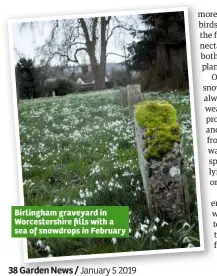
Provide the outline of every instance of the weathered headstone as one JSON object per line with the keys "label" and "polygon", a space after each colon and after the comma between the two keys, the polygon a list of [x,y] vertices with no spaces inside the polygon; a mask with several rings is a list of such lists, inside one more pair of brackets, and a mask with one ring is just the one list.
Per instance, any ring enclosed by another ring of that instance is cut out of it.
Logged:
{"label": "weathered headstone", "polygon": [[141,86],[138,84],[134,85],[128,85],[127,88],[128,96],[128,100],[129,114],[131,118],[133,117],[134,109],[134,105],[137,103],[142,101]]}
{"label": "weathered headstone", "polygon": [[120,90],[120,105],[123,107],[128,107],[128,96],[127,87],[121,87]]}
{"label": "weathered headstone", "polygon": [[180,146],[180,129],[176,119],[176,111],[174,107],[167,102],[163,101],[146,101],[135,106],[134,118],[136,138],[140,169],[144,187],[146,194],[149,211],[151,215],[155,215],[168,220],[173,220],[186,218],[189,213],[188,190],[183,170],[183,159]]}
{"label": "weathered headstone", "polygon": [[52,91],[52,97],[53,97],[57,96],[55,95],[55,91]]}

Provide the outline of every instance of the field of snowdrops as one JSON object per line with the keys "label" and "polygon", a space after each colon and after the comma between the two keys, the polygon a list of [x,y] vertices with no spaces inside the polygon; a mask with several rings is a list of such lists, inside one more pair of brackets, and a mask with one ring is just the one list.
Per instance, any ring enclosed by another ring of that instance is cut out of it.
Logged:
{"label": "field of snowdrops", "polygon": [[69,96],[20,101],[19,108],[20,135],[24,188],[25,205],[127,205],[130,209],[130,238],[118,239],[71,239],[67,238],[61,239],[28,239],[28,246],[29,258],[33,258],[91,254],[174,248],[187,248],[199,246],[199,231],[198,226],[194,168],[193,149],[189,96],[187,92],[147,93],[143,95],[144,99],[165,99],[171,102],[176,108],[181,126],[182,144],[184,154],[186,174],[190,192],[190,200],[191,216],[190,221],[183,221],[172,223],[155,218],[150,218],[147,210],[146,201],[141,179],[136,148],[133,123],[128,117],[128,110],[119,106],[119,90],[110,90],[102,92],[93,92],[82,94],[73,94]]}

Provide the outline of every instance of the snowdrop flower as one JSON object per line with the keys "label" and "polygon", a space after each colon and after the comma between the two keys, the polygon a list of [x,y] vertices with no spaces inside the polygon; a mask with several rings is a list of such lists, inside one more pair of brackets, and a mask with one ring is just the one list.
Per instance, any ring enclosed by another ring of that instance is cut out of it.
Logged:
{"label": "snowdrop flower", "polygon": [[152,229],[155,231],[157,231],[157,226],[155,225],[153,225]]}
{"label": "snowdrop flower", "polygon": [[144,222],[147,224],[151,223],[150,222],[149,219],[146,219]]}
{"label": "snowdrop flower", "polygon": [[146,229],[147,228],[149,227],[145,224],[140,224],[141,230],[143,232],[147,232]]}
{"label": "snowdrop flower", "polygon": [[113,244],[116,244],[117,242],[117,238],[112,238],[111,240]]}
{"label": "snowdrop flower", "polygon": [[56,196],[53,201],[55,203],[59,202],[58,201],[58,198]]}
{"label": "snowdrop flower", "polygon": [[190,241],[188,237],[184,237],[183,242],[184,243],[190,243]]}
{"label": "snowdrop flower", "polygon": [[85,196],[84,192],[82,191],[84,190],[80,190],[79,193],[80,198],[84,198]]}
{"label": "snowdrop flower", "polygon": [[92,197],[93,194],[90,190],[89,192],[86,188],[85,192],[86,190],[86,197]]}
{"label": "snowdrop flower", "polygon": [[164,221],[163,222],[161,225],[161,227],[165,227],[163,226],[168,225],[168,223]]}
{"label": "snowdrop flower", "polygon": [[137,240],[139,237],[140,239],[141,235],[137,230],[134,236]]}
{"label": "snowdrop flower", "polygon": [[151,240],[154,241],[157,239],[156,236],[152,235]]}
{"label": "snowdrop flower", "polygon": [[156,224],[157,223],[161,222],[160,221],[160,220],[157,216],[155,219]]}
{"label": "snowdrop flower", "polygon": [[191,243],[189,243],[188,246],[188,248],[193,248],[195,246]]}
{"label": "snowdrop flower", "polygon": [[41,247],[42,243],[41,239],[40,241],[39,239],[36,244],[36,245]]}
{"label": "snowdrop flower", "polygon": [[188,227],[189,229],[190,227],[189,223],[186,222],[184,223],[182,228]]}
{"label": "snowdrop flower", "polygon": [[44,250],[48,252],[50,252],[50,246],[46,246]]}

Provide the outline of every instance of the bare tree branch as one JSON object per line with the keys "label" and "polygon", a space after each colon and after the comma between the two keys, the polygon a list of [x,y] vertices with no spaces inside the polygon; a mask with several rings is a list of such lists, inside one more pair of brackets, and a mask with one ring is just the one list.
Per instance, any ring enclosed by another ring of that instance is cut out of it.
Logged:
{"label": "bare tree branch", "polygon": [[80,51],[87,51],[87,48],[83,48],[85,47],[76,49],[75,53],[74,54],[74,59],[71,59],[69,55],[68,54],[64,54],[57,51],[53,52],[49,58],[47,64],[57,55],[61,58],[62,57],[66,58],[67,60],[67,62],[79,63],[77,57],[77,53]]}
{"label": "bare tree branch", "polygon": [[60,21],[56,20],[56,23],[53,29],[52,28],[51,37],[51,42],[54,38],[56,29],[59,27],[59,22]]}
{"label": "bare tree branch", "polygon": [[109,16],[105,17],[84,18],[60,20],[53,20],[48,22],[51,24],[50,33],[48,38],[43,45],[38,48],[38,53],[44,58],[43,62],[50,63],[53,59],[53,63],[58,60],[63,64],[80,63],[78,62],[85,59],[87,53],[96,85],[100,89],[106,88],[105,87],[106,60],[109,55],[115,55],[126,59],[126,54],[112,53],[107,53],[108,42],[113,35],[118,34],[118,43],[120,44],[125,42],[120,42],[123,36],[124,40],[127,31],[132,31],[133,29],[128,20],[123,17]]}
{"label": "bare tree branch", "polygon": [[93,22],[92,33],[92,41],[95,45],[96,44],[97,36],[96,35],[97,33],[96,32],[98,21],[98,19],[100,18],[97,17],[93,18]]}
{"label": "bare tree branch", "polygon": [[119,56],[125,58],[125,55],[123,55],[116,53],[114,53],[110,52],[112,53],[108,53],[107,52],[106,57],[109,55],[114,55]]}

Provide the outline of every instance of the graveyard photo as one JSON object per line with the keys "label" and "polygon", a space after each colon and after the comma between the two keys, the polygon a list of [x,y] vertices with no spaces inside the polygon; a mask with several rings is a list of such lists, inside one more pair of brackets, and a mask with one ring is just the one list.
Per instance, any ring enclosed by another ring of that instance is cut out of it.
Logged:
{"label": "graveyard photo", "polygon": [[[47,29],[51,31],[51,36],[45,39],[40,51],[40,62],[18,53],[19,44],[15,41],[17,60],[15,67],[16,76],[17,108],[18,112],[24,200],[26,206],[129,206],[129,238],[70,238],[28,239],[28,258],[54,257],[125,252],[146,251],[163,249],[194,248],[200,246],[193,136],[186,47],[184,11],[163,13],[134,15],[129,18],[122,16],[111,16],[65,20],[55,20],[44,24]],[[29,26],[25,23],[22,28],[29,30]],[[37,26],[30,30],[37,33]],[[19,31],[19,26],[15,26],[15,32]],[[70,46],[66,44],[71,39]],[[100,55],[96,56],[99,48]]]}

